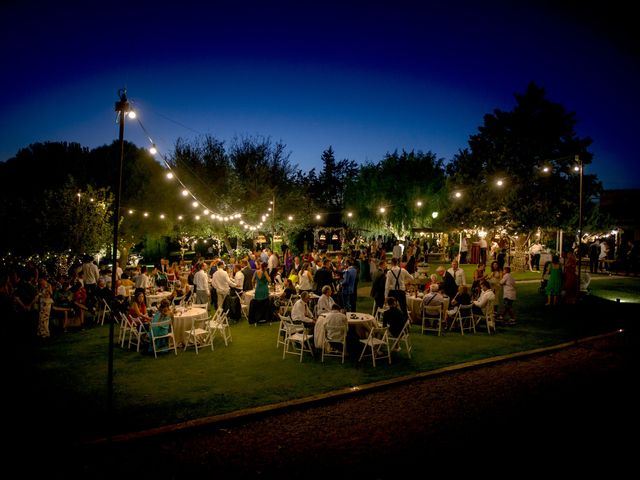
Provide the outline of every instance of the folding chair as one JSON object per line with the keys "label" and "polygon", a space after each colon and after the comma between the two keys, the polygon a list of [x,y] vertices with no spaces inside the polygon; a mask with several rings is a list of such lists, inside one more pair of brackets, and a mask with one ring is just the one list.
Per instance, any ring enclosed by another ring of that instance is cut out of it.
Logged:
{"label": "folding chair", "polygon": [[[329,325],[325,324],[324,333],[324,337],[322,343],[322,350],[321,361],[324,362],[324,357],[340,357],[343,364],[346,353],[346,341],[348,325]],[[337,345],[341,345],[341,349],[332,349]]]}
{"label": "folding chair", "polygon": [[437,332],[440,337],[442,334],[442,328],[444,320],[444,309],[442,304],[440,305],[428,305],[422,307],[422,322],[421,333],[430,332]]}
{"label": "folding chair", "polygon": [[495,333],[496,329],[494,313],[494,301],[489,300],[483,309],[481,314],[474,313],[475,326],[477,327],[483,320],[486,325],[488,334]]}
{"label": "folding chair", "polygon": [[[376,359],[382,359],[387,358],[390,365],[391,364],[391,360],[389,340],[387,327],[375,327],[370,330],[369,335],[366,339],[360,339],[359,341],[364,344],[359,360],[360,361],[366,356],[371,356],[374,368],[376,365]],[[370,353],[366,354],[368,348]]]}
{"label": "folding chair", "polygon": [[194,346],[197,355],[200,348],[210,346],[212,351],[214,350],[210,328],[203,328],[197,325],[204,321],[204,326],[208,325],[212,317],[210,317],[204,320],[193,317],[191,321],[191,328],[185,332],[186,336],[184,344],[184,351],[186,351],[189,346]]}
{"label": "folding chair", "polygon": [[312,358],[314,355],[313,349],[311,342],[313,335],[309,335],[307,329],[302,327],[302,331],[300,331],[301,326],[293,323],[293,321],[287,317],[284,317],[285,337],[284,341],[283,360],[287,354],[299,355],[301,363],[305,352],[311,353]]}
{"label": "folding chair", "polygon": [[[177,354],[177,349],[173,329],[172,321],[170,319],[165,321],[153,323],[150,327],[149,335],[155,359],[157,357],[157,353],[173,350],[176,356]],[[158,341],[163,343],[166,339],[166,345],[159,347],[157,346]]]}
{"label": "folding chair", "polygon": [[240,301],[241,317],[248,321],[248,313],[249,305],[244,303],[243,298],[244,294],[236,290],[235,293],[239,300]]}
{"label": "folding chair", "polygon": [[462,335],[464,335],[464,331],[467,330],[472,331],[476,334],[475,325],[475,321],[473,315],[472,309],[472,305],[471,304],[467,305],[460,305],[454,316],[451,324],[449,328],[451,331],[456,323],[460,325],[460,330]]}
{"label": "folding chair", "polygon": [[104,322],[107,315],[111,315],[111,309],[108,303],[104,298],[101,298],[99,303],[98,308],[96,319],[96,324],[104,325]]}
{"label": "folding chair", "polygon": [[128,333],[129,334],[128,341],[128,347],[130,350],[132,343],[136,342],[135,343],[136,347],[136,351],[139,352],[141,343],[144,338],[147,338],[147,332],[144,324],[138,317],[133,317],[129,315],[128,318],[129,322]]}
{"label": "folding chair", "polygon": [[411,358],[411,354],[412,346],[410,342],[410,336],[411,320],[408,318],[403,328],[396,338],[389,334],[389,342],[391,342],[391,352],[396,351],[396,349],[400,350],[401,346],[399,345],[404,342],[404,347],[406,351],[409,358]]}
{"label": "folding chair", "polygon": [[219,334],[223,339],[226,347],[228,343],[232,341],[232,339],[228,317],[228,310],[227,312],[223,312],[219,315],[217,315],[215,319],[208,322],[207,323],[211,336],[211,343],[214,339]]}

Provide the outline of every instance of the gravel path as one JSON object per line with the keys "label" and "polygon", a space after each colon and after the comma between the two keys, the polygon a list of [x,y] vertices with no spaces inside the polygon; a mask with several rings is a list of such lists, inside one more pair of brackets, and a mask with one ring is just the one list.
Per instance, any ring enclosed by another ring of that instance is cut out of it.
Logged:
{"label": "gravel path", "polygon": [[300,407],[290,411],[261,418],[205,427],[128,442],[89,448],[74,457],[48,464],[47,472],[88,478],[125,477],[185,478],[190,474],[209,474],[218,478],[396,478],[415,470],[424,478],[437,472],[457,476],[462,473],[523,474],[593,473],[598,469],[606,470],[608,478],[635,468],[635,436],[637,432],[639,396],[636,387],[637,344],[632,338],[620,335],[586,343],[551,353],[443,375],[312,407]]}

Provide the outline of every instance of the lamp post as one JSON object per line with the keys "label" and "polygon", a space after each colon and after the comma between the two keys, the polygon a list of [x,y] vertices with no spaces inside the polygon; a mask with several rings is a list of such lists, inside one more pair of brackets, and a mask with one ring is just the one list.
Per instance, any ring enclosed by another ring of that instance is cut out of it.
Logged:
{"label": "lamp post", "polygon": [[[131,109],[126,94],[126,89],[120,89],[118,93],[119,99],[115,104],[115,111],[118,112],[119,128],[119,136],[120,154],[116,164],[116,172],[114,184],[115,199],[113,233],[113,249],[112,287],[113,299],[117,294],[117,276],[116,265],[118,246],[118,236],[121,189],[122,181],[122,171],[124,155],[124,128],[125,114]],[[114,324],[113,319],[109,324],[108,375],[107,396],[107,410],[110,426],[113,410],[113,380]]]}
{"label": "lamp post", "polygon": [[580,294],[580,289],[582,262],[581,247],[582,239],[583,217],[583,165],[579,155],[575,155],[575,160],[577,164],[577,168],[579,171],[579,211],[578,234],[578,251],[577,255],[578,261],[578,281],[577,281],[578,297]]}

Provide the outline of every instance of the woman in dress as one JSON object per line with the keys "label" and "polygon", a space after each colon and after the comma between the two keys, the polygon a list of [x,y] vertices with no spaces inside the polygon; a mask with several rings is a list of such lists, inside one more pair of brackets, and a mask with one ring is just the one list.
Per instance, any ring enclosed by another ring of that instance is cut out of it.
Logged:
{"label": "woman in dress", "polygon": [[560,293],[562,282],[562,270],[560,264],[559,256],[555,254],[552,258],[551,268],[550,268],[549,279],[547,283],[546,290],[547,297],[548,297],[546,305],[557,304],[557,298]]}
{"label": "woman in dress", "polygon": [[151,319],[147,312],[146,299],[145,292],[141,289],[137,289],[135,293],[134,299],[130,307],[128,312],[131,317],[137,318],[144,323],[149,323]]}
{"label": "woman in dress", "polygon": [[264,300],[269,298],[269,288],[270,278],[268,272],[268,264],[265,262],[260,265],[260,269],[257,270],[254,277],[255,300]]}
{"label": "woman in dress", "polygon": [[308,291],[310,292],[314,290],[313,283],[313,276],[310,269],[308,261],[303,264],[303,265],[299,275],[299,285],[300,291]]}

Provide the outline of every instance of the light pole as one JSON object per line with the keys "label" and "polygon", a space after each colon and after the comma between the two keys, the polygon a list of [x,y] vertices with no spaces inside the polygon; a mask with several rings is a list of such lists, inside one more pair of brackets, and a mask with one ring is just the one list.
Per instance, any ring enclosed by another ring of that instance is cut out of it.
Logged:
{"label": "light pole", "polygon": [[581,251],[583,220],[583,165],[579,155],[575,155],[575,159],[579,173],[579,211],[578,234],[578,245],[577,249],[578,267],[578,283],[577,281],[578,297],[580,294],[580,290],[582,259]]}
{"label": "light pole", "polygon": [[[119,218],[123,163],[124,155],[124,123],[126,113],[131,109],[126,94],[126,89],[120,89],[118,93],[119,99],[115,104],[115,111],[118,112],[119,128],[119,139],[120,153],[116,163],[116,172],[114,186],[115,199],[113,233],[112,260],[113,264],[112,273],[112,291],[114,300],[117,295],[117,276],[116,265],[118,246],[118,238]],[[114,339],[114,322],[113,318],[109,323],[108,373],[107,386],[108,391],[107,406],[109,425],[112,424],[111,420],[113,412],[113,373]]]}

